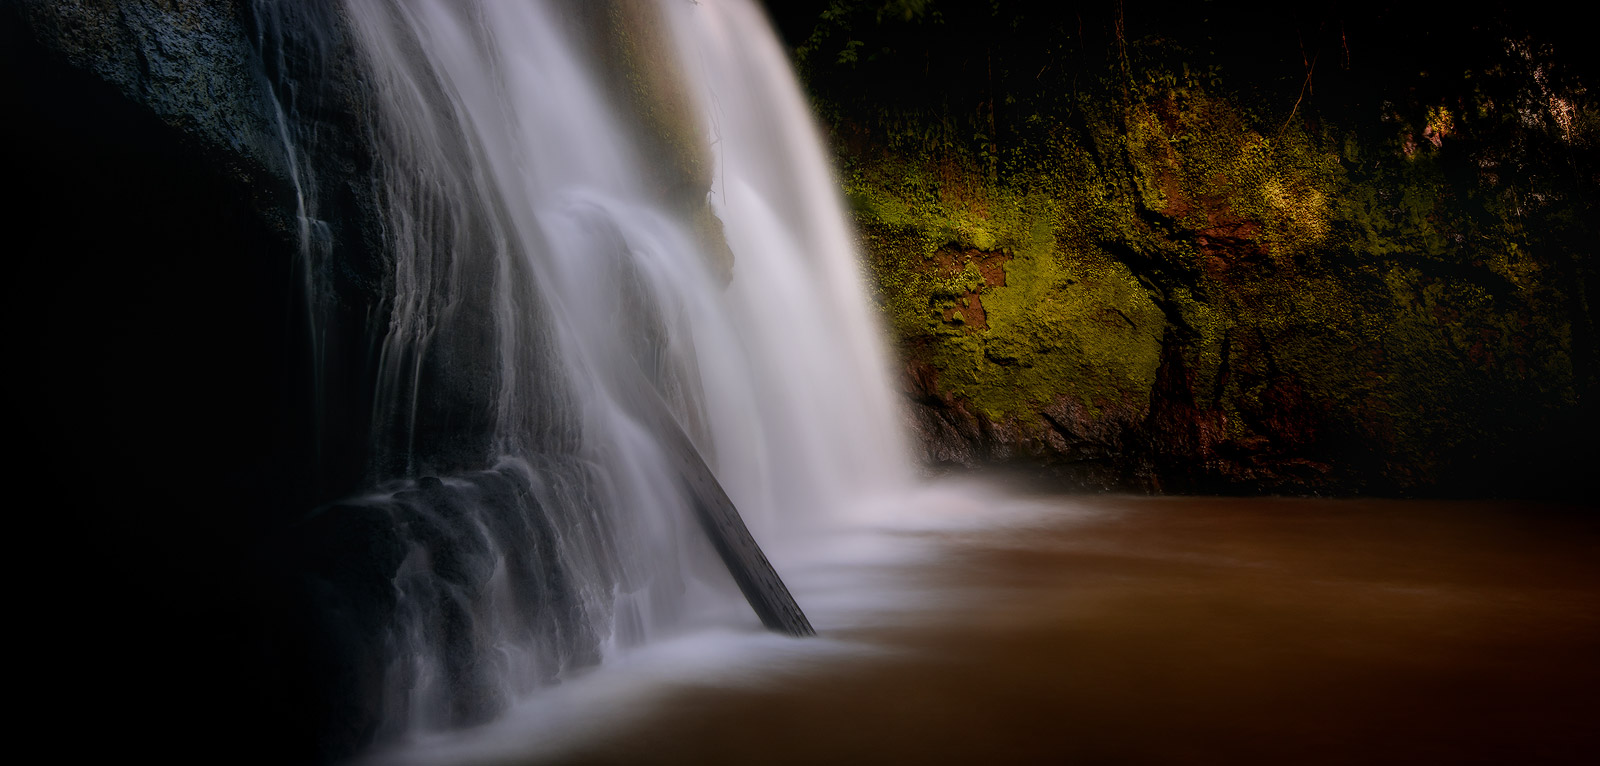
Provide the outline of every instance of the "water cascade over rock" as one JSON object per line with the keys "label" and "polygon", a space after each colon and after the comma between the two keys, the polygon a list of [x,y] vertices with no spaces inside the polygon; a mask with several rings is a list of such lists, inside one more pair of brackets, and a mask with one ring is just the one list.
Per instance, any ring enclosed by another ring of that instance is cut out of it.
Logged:
{"label": "water cascade over rock", "polygon": [[[355,688],[383,690],[381,705],[365,712],[380,739],[484,720],[519,696],[658,634],[694,628],[738,598],[721,561],[732,555],[722,533],[706,536],[705,506],[726,491],[763,545],[778,548],[874,491],[895,487],[907,471],[873,321],[863,299],[855,256],[817,138],[787,63],[758,9],[744,2],[574,4],[350,1],[345,14],[374,92],[379,195],[392,266],[373,405],[373,492],[324,508],[305,523],[308,528],[370,527],[361,557],[378,563],[359,574],[326,578],[335,601],[376,594],[383,618],[348,630],[368,663]],[[808,633],[803,616],[789,626],[782,601],[762,611],[763,622]],[[751,585],[749,567],[733,563],[747,595],[782,584]]]}
{"label": "water cascade over rock", "polygon": [[[193,3],[0,2],[0,72],[11,96],[9,175],[27,193],[14,215],[13,325],[28,327],[20,358],[26,460],[18,472],[38,486],[60,487],[59,529],[27,530],[26,538],[69,541],[80,580],[103,583],[89,598],[38,592],[39,637],[81,683],[51,682],[63,710],[82,688],[108,689],[115,743],[178,716],[192,732],[168,756],[254,742],[271,762],[338,759],[372,745],[487,720],[517,699],[652,640],[706,628],[807,632],[761,552],[784,568],[811,535],[904,485],[909,469],[877,329],[825,155],[784,55],[755,2],[538,2],[217,0]],[[152,688],[181,702],[175,710],[147,705]]]}

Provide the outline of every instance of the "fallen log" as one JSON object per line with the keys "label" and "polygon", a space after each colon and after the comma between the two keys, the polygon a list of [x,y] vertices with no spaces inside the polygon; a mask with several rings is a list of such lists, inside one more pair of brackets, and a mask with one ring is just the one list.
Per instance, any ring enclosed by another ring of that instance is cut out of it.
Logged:
{"label": "fallen log", "polygon": [[749,531],[738,511],[692,441],[684,431],[654,388],[641,378],[630,400],[637,406],[631,408],[662,441],[667,451],[674,457],[680,480],[690,496],[697,519],[741,591],[766,628],[797,637],[815,635],[815,630]]}

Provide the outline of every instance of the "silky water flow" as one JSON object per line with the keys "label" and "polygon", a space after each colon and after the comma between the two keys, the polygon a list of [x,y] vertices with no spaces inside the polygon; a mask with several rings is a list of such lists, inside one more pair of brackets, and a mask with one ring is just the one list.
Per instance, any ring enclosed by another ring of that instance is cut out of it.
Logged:
{"label": "silky water flow", "polygon": [[[709,472],[779,570],[811,557],[817,537],[909,488],[910,471],[877,323],[863,291],[861,267],[819,136],[781,48],[758,6],[745,0],[607,4],[433,0],[348,0],[344,9],[375,96],[373,123],[392,288],[373,409],[376,491],[343,503],[388,515],[402,532],[395,615],[387,637],[379,742],[397,743],[493,718],[532,694],[657,642],[709,630],[759,631],[757,622],[707,531],[685,460]],[[675,118],[685,154],[702,154],[709,184],[672,183],[675,158],[639,116],[655,109]],[[628,93],[628,84],[662,82],[669,93]]]}

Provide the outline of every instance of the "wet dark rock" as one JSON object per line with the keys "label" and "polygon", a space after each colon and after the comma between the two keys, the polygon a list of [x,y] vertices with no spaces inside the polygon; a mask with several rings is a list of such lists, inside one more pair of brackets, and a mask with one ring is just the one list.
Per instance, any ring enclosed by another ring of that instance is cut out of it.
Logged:
{"label": "wet dark rock", "polygon": [[[163,747],[167,761],[233,759],[288,763],[316,760],[363,736],[370,722],[342,707],[373,674],[331,658],[374,657],[370,626],[387,610],[380,574],[391,565],[392,540],[373,519],[342,511],[323,520],[331,548],[301,547],[303,571],[289,579],[262,555],[312,508],[349,492],[364,479],[368,406],[349,403],[372,389],[365,322],[383,295],[370,155],[360,144],[362,83],[305,55],[286,55],[269,73],[259,47],[310,34],[292,25],[265,35],[251,2],[23,2],[0,2],[0,85],[7,94],[3,170],[18,193],[6,212],[7,320],[19,330],[12,359],[24,472],[54,493],[58,512],[28,520],[42,539],[73,540],[80,581],[117,584],[87,607],[64,583],[34,597],[37,618],[61,627],[45,652],[61,662],[37,702],[67,709],[98,693],[111,711],[98,745],[119,748],[182,720],[184,732]],[[292,159],[285,149],[274,91],[291,79],[330,94],[290,116],[330,140],[304,148],[325,171],[307,186],[323,203],[328,241],[346,266],[331,278],[350,288],[325,314],[326,352],[322,374],[306,347],[308,307]],[[306,645],[289,625],[354,642],[339,650]],[[295,612],[293,593],[326,604],[362,603],[364,608]],[[348,722],[344,745],[315,741],[329,719]],[[341,558],[346,542],[366,552],[363,560]]]}

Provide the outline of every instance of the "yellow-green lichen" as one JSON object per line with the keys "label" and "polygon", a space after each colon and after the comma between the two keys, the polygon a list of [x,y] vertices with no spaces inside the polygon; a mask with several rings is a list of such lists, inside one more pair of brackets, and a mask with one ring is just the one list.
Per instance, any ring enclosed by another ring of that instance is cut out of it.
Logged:
{"label": "yellow-green lichen", "polygon": [[1108,403],[1123,411],[1139,411],[1146,405],[1159,361],[1163,316],[1128,267],[1065,230],[1075,221],[1067,204],[1086,192],[1068,193],[1060,176],[1033,174],[1007,184],[963,185],[929,184],[921,179],[939,175],[938,168],[888,160],[854,174],[846,185],[871,255],[884,306],[898,340],[938,370],[940,393],[966,402],[992,420],[1037,423],[1039,410],[1069,396],[1095,412]]}
{"label": "yellow-green lichen", "polygon": [[[883,306],[904,356],[928,370],[937,396],[1027,437],[1049,427],[1040,414],[1066,400],[1082,405],[1073,417],[1108,418],[1137,429],[1169,421],[1139,422],[1159,395],[1203,431],[1190,456],[1233,454],[1245,476],[1263,459],[1324,459],[1340,450],[1371,456],[1393,487],[1435,480],[1444,454],[1494,440],[1494,430],[1481,424],[1501,417],[1500,433],[1517,423],[1509,413],[1544,411],[1574,402],[1570,327],[1540,317],[1561,314],[1560,292],[1548,290],[1549,266],[1522,247],[1515,190],[1484,198],[1482,215],[1468,219],[1428,148],[1416,154],[1245,112],[1228,99],[1191,88],[1151,92],[1120,107],[1089,103],[1073,126],[1058,126],[993,172],[983,159],[947,146],[924,152],[912,141],[848,155],[846,180]],[[1170,361],[1172,389],[1156,390],[1159,368]]]}

